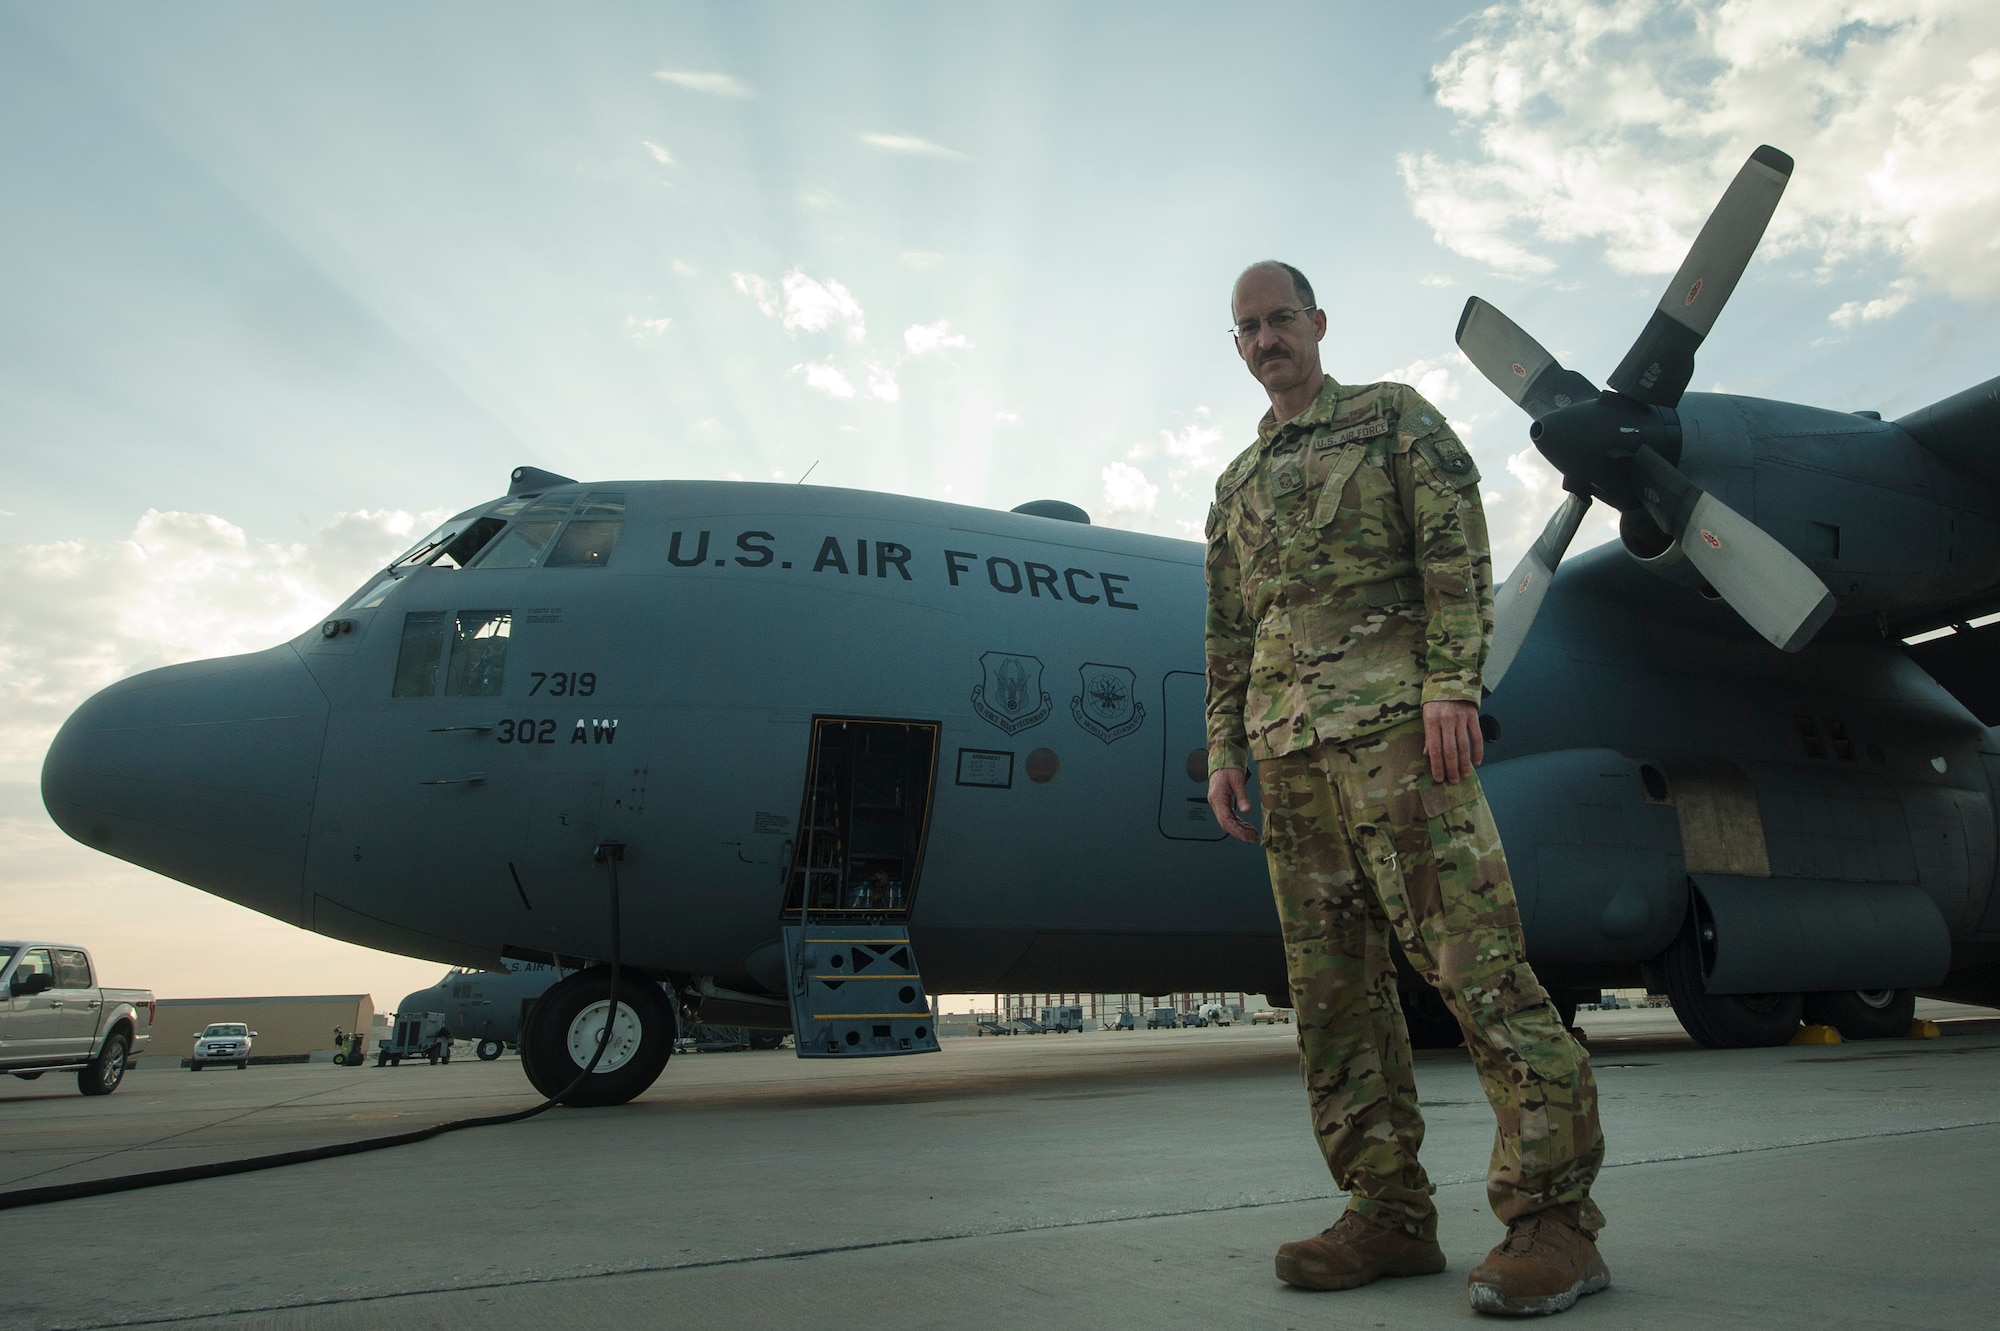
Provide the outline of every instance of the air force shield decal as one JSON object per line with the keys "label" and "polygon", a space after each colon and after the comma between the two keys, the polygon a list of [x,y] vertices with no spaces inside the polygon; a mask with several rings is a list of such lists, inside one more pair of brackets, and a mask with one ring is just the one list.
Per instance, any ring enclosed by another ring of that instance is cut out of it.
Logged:
{"label": "air force shield decal", "polygon": [[983,670],[983,681],[972,690],[971,699],[974,710],[984,719],[1011,736],[1045,721],[1054,709],[1052,699],[1042,688],[1042,663],[1034,656],[988,651],[980,658]]}
{"label": "air force shield decal", "polygon": [[1125,667],[1086,662],[1080,669],[1081,692],[1071,700],[1072,717],[1079,726],[1109,744],[1138,730],[1145,719],[1145,709],[1135,696],[1136,673]]}

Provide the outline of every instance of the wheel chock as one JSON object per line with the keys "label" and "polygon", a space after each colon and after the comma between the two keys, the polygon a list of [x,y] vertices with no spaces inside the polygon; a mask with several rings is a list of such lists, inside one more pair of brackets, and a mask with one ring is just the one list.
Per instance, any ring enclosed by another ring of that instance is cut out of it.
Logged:
{"label": "wheel chock", "polygon": [[1792,1045],[1832,1045],[1842,1043],[1842,1037],[1833,1027],[1824,1025],[1802,1024],[1788,1043]]}
{"label": "wheel chock", "polygon": [[1917,1019],[1912,1022],[1907,1031],[1905,1038],[1914,1039],[1933,1039],[1940,1038],[1942,1033],[1939,1027],[1932,1021],[1925,1019]]}

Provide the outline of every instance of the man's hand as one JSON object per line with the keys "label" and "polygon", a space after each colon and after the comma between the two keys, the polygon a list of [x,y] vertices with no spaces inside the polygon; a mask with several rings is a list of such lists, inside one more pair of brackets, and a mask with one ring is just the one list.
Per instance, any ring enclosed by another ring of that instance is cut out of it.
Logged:
{"label": "man's hand", "polygon": [[[1479,726],[1479,707],[1470,701],[1426,701],[1422,706],[1426,737],[1425,748],[1434,782],[1455,785],[1483,761],[1483,734]],[[1211,778],[1211,805],[1214,801],[1215,778]]]}
{"label": "man's hand", "polygon": [[1241,840],[1255,843],[1260,838],[1257,830],[1243,820],[1238,814],[1249,812],[1250,804],[1246,789],[1246,774],[1242,769],[1224,768],[1210,774],[1208,790],[1208,802],[1224,831]]}

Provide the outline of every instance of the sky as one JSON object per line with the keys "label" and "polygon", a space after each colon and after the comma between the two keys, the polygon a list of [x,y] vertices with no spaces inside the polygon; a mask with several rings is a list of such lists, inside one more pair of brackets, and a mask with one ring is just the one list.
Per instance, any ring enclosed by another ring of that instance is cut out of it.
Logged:
{"label": "sky", "polygon": [[[1003,508],[1044,496],[1080,503],[1099,523],[1198,540],[1215,475],[1249,440],[1265,403],[1227,339],[1229,284],[1247,262],[1275,256],[1305,269],[1330,317],[1324,362],[1342,381],[1408,381],[1444,410],[1477,458],[1499,567],[1511,567],[1555,505],[1556,476],[1526,442],[1526,419],[1461,360],[1450,337],[1468,295],[1494,302],[1571,366],[1601,382],[1639,330],[1721,189],[1759,142],[1791,152],[1798,170],[1757,257],[1699,357],[1693,387],[1899,415],[2000,373],[2000,15],[1990,0],[1523,0],[1519,3],[1008,4],[209,4],[171,8],[0,3],[0,933],[88,944],[109,981],[173,996],[364,991],[385,1009],[443,969],[314,937],[68,842],[40,808],[39,762],[67,711],[113,679],[170,662],[267,647],[310,626],[436,518],[498,495],[523,462],[580,478],[797,479]],[[1611,534],[1600,507],[1578,545]]]}

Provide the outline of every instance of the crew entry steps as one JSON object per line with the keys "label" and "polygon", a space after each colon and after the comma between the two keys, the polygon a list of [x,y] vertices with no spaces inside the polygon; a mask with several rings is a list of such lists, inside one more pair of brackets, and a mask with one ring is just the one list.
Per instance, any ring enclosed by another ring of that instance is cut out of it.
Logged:
{"label": "crew entry steps", "polygon": [[932,1015],[904,925],[867,925],[830,921],[782,926],[796,1053],[801,1058],[850,1058],[936,1052],[939,1047]]}

